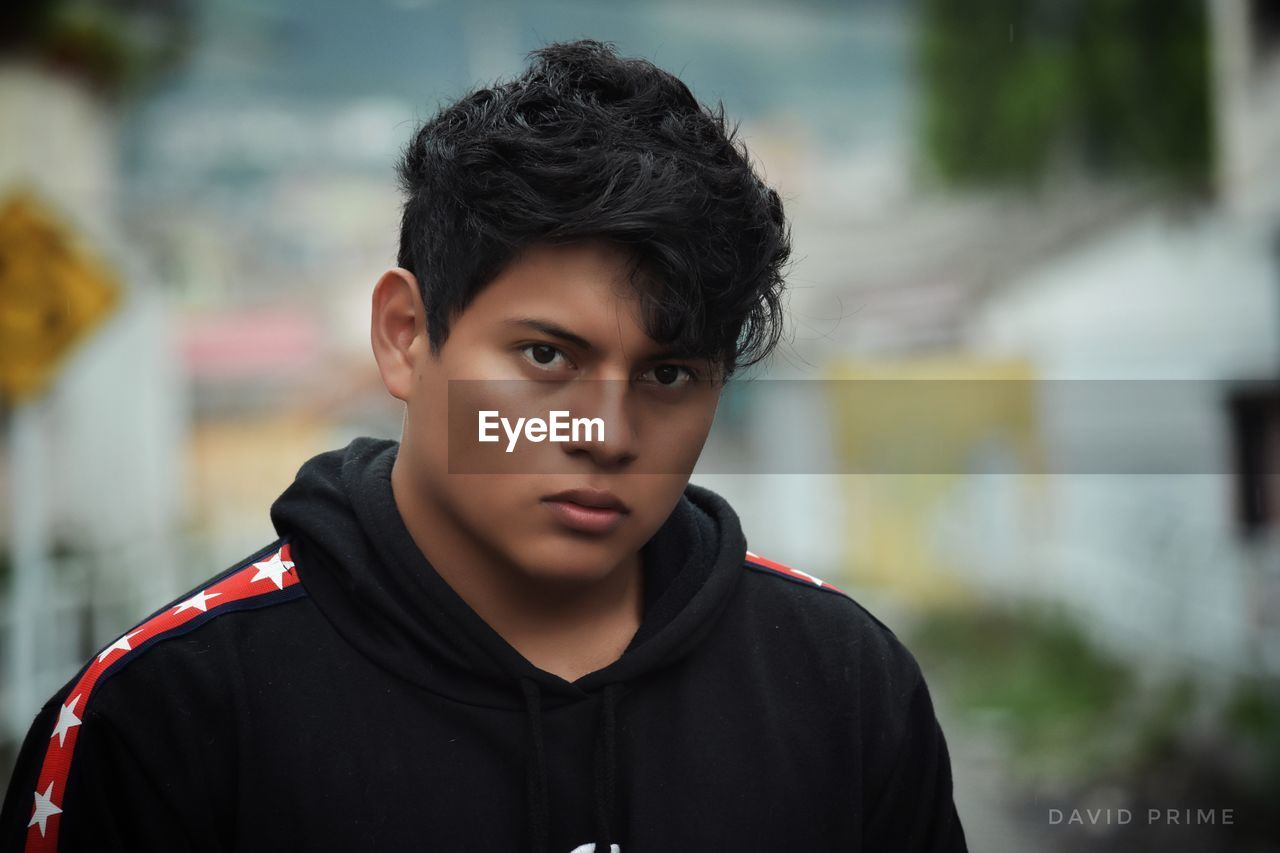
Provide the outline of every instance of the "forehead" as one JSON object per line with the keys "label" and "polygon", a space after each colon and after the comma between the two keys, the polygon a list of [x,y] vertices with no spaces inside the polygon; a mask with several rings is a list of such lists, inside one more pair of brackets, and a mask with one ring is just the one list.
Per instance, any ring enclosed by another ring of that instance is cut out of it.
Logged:
{"label": "forehead", "polygon": [[601,349],[651,347],[658,345],[645,331],[639,297],[630,275],[633,258],[624,247],[603,240],[560,245],[537,245],[524,250],[491,282],[481,290],[458,319],[455,329],[465,324],[475,329],[482,326],[491,331],[514,328],[511,321],[529,319],[549,322],[569,330]]}

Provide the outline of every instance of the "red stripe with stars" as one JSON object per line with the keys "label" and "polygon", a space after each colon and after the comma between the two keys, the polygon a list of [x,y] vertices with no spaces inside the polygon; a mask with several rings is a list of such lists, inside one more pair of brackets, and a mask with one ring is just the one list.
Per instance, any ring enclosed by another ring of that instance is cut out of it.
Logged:
{"label": "red stripe with stars", "polygon": [[66,697],[53,731],[34,793],[33,810],[24,851],[56,851],[62,803],[83,712],[101,675],[148,641],[173,630],[200,616],[231,604],[282,590],[300,582],[290,556],[290,545],[286,543],[259,560],[233,572],[131,629],[97,654]]}
{"label": "red stripe with stars", "polygon": [[746,555],[747,561],[756,566],[766,568],[778,573],[814,586],[830,590],[838,593],[845,594],[842,590],[827,582],[813,575],[761,556],[747,550]]}

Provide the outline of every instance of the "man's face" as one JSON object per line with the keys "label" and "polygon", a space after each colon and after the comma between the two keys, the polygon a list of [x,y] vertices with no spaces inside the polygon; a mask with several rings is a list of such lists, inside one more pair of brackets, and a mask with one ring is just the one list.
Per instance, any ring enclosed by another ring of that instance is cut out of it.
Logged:
{"label": "man's face", "polygon": [[[708,361],[674,354],[645,334],[635,293],[625,280],[626,257],[618,246],[595,241],[563,246],[537,246],[520,255],[451,322],[449,335],[437,355],[431,353],[424,333],[410,347],[413,369],[400,455],[408,463],[414,490],[423,501],[436,507],[478,545],[533,579],[571,583],[596,581],[636,553],[668,517],[683,490],[711,427],[721,387]],[[510,452],[511,441],[503,427],[496,427],[497,442],[479,442],[478,410],[493,411],[513,425],[520,416],[548,419],[551,410],[567,411],[571,417],[598,417],[604,424],[604,441],[581,431],[577,440],[533,442],[521,435]]]}

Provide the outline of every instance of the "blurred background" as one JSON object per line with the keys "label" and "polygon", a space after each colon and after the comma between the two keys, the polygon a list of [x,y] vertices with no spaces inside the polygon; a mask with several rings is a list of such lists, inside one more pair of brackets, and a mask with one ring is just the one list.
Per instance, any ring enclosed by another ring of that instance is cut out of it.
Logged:
{"label": "blurred background", "polygon": [[[554,39],[597,37],[680,75],[704,102],[723,100],[766,179],[783,193],[794,227],[790,338],[761,378],[999,380],[962,421],[936,423],[936,442],[963,461],[1023,440],[1045,446],[1089,440],[1096,414],[1046,406],[1038,390],[1060,381],[1195,380],[1178,418],[1197,425],[1207,457],[1189,473],[989,472],[966,462],[940,474],[694,474],[737,507],[753,550],[835,582],[888,623],[920,658],[951,749],[958,806],[973,850],[1277,851],[1280,837],[1280,319],[1280,4],[1271,0],[950,0],[738,3],[258,0],[52,1],[7,8],[0,31],[0,540],[0,781],[39,706],[94,653],[160,605],[275,538],[266,510],[307,458],[363,434],[399,438],[401,409],[380,384],[367,338],[371,286],[395,258],[399,209],[392,164],[416,123],[472,86],[520,72],[526,52]],[[866,423],[745,396],[724,412],[725,428],[756,442],[803,421],[844,472],[868,441]]]}

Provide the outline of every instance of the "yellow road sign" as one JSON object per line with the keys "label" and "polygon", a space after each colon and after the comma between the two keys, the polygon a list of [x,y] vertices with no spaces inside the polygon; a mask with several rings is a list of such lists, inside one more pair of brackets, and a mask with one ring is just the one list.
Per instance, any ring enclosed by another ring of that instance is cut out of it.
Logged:
{"label": "yellow road sign", "polygon": [[69,352],[118,305],[121,290],[112,272],[85,250],[72,229],[30,192],[22,191],[0,203],[0,393],[13,402],[27,399],[42,393]]}

